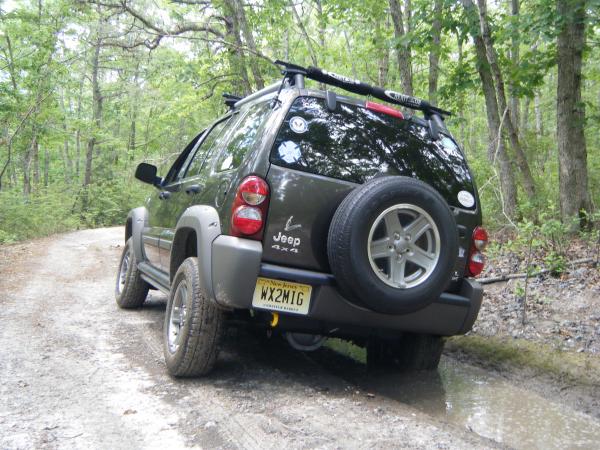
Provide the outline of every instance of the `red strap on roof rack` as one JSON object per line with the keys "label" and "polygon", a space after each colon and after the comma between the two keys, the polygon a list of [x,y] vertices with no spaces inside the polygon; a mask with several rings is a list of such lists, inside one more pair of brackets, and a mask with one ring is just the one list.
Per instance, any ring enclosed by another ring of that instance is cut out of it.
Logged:
{"label": "red strap on roof rack", "polygon": [[367,101],[365,105],[366,108],[372,111],[383,113],[397,118],[404,119],[402,112],[394,108],[381,104],[375,102]]}

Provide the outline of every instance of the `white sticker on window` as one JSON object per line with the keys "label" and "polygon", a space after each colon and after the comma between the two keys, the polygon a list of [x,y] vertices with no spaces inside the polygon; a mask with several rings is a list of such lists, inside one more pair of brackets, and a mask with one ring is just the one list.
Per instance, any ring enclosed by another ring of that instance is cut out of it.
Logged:
{"label": "white sticker on window", "polygon": [[297,116],[293,116],[295,117],[290,118],[289,124],[291,129],[296,133],[301,134],[305,133],[307,131],[308,127],[306,120],[301,117]]}
{"label": "white sticker on window", "polygon": [[280,144],[278,150],[279,154],[282,160],[290,164],[296,162],[300,159],[301,154],[299,146],[295,143],[291,141],[285,141]]}
{"label": "white sticker on window", "polygon": [[466,191],[463,190],[458,193],[457,197],[459,202],[462,206],[467,207],[469,208],[474,206],[475,202],[474,196],[470,193]]}
{"label": "white sticker on window", "polygon": [[441,144],[448,150],[455,151],[458,149],[457,145],[449,138],[444,136],[441,140]]}

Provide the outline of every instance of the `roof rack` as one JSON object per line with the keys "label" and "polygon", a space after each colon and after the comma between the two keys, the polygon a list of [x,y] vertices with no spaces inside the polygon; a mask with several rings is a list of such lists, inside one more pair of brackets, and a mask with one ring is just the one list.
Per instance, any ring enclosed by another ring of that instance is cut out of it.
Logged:
{"label": "roof rack", "polygon": [[368,84],[348,77],[311,66],[306,68],[290,63],[279,60],[273,62],[282,68],[282,73],[284,77],[290,80],[290,84],[298,85],[301,84],[300,88],[304,88],[304,77],[326,84],[338,87],[352,93],[371,96],[391,103],[400,105],[411,109],[423,111],[426,117],[435,115],[442,116],[450,116],[451,112],[444,110],[432,105],[427,101],[397,92],[374,86]]}
{"label": "roof rack", "polygon": [[227,93],[223,93],[222,96],[225,100],[224,101],[225,105],[232,109],[234,108],[236,103],[242,99],[242,97],[235,95]]}
{"label": "roof rack", "polygon": [[[283,80],[272,84],[243,98],[229,94],[223,94],[227,106],[234,109],[265,95],[280,91],[285,85],[294,86],[300,89],[304,89],[304,79],[308,78],[325,84],[335,86],[350,92],[362,95],[370,96],[415,110],[423,111],[426,119],[433,119],[435,128],[443,128],[443,117],[452,115],[452,113],[437,107],[424,100],[397,92],[368,84],[348,77],[311,66],[307,68],[277,59],[274,63],[282,68]],[[437,135],[437,131],[433,130],[433,135]]]}

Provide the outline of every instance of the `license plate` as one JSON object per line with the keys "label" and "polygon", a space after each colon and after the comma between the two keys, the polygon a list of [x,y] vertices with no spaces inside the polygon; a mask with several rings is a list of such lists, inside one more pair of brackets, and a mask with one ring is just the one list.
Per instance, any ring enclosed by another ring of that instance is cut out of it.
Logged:
{"label": "license plate", "polygon": [[303,284],[258,277],[252,303],[253,307],[277,311],[306,315],[308,315],[311,298],[312,286]]}

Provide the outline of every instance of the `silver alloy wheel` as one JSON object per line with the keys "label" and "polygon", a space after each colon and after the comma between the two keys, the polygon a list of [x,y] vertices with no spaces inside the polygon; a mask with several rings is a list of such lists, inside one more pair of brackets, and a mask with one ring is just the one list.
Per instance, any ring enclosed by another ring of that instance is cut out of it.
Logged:
{"label": "silver alloy wheel", "polygon": [[120,264],[119,273],[117,280],[117,290],[118,294],[121,294],[125,285],[130,262],[130,254],[128,250],[124,254]]}
{"label": "silver alloy wheel", "polygon": [[168,330],[168,345],[170,353],[175,353],[177,350],[181,342],[183,333],[182,332],[186,322],[187,316],[186,300],[188,292],[186,280],[182,280],[178,285],[176,289],[169,313]]}
{"label": "silver alloy wheel", "polygon": [[369,261],[374,272],[384,283],[395,288],[404,289],[412,288],[425,282],[433,272],[439,259],[441,247],[439,232],[435,223],[429,214],[420,207],[410,204],[397,204],[386,209],[375,219],[369,233],[367,245]]}

